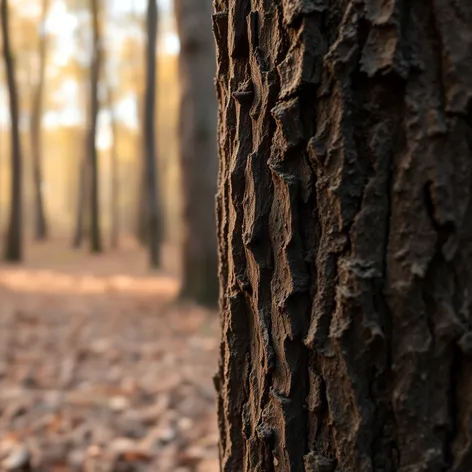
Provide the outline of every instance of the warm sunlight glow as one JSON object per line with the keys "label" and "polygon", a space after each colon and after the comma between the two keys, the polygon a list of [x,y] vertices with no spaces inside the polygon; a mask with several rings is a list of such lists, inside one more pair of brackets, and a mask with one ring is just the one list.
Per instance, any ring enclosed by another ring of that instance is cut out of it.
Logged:
{"label": "warm sunlight glow", "polygon": [[179,40],[178,35],[172,32],[170,32],[165,35],[163,39],[163,52],[166,54],[173,55],[178,54],[178,53],[180,49],[180,44]]}

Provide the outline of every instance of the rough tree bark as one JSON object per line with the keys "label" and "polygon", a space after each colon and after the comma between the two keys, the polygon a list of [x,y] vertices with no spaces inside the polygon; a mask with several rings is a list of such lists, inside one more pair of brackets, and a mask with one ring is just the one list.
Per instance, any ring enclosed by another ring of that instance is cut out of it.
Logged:
{"label": "rough tree bark", "polygon": [[44,206],[44,202],[42,188],[42,135],[41,126],[43,107],[43,101],[46,63],[47,57],[47,35],[45,29],[45,25],[49,4],[49,0],[43,0],[42,5],[42,16],[40,24],[39,51],[39,73],[33,96],[32,113],[30,126],[31,140],[31,147],[33,166],[33,184],[35,199],[35,217],[34,232],[36,240],[45,240],[48,233]]}
{"label": "rough tree bark", "polygon": [[214,201],[216,193],[217,165],[216,131],[217,127],[217,108],[214,87],[215,60],[214,41],[211,32],[211,17],[212,5],[211,0],[175,0],[176,20],[180,39],[179,76],[181,91],[179,125],[180,164],[182,184],[183,217],[182,222],[182,276],[181,297],[190,299],[203,304],[212,305],[217,303],[218,295],[217,260]]}
{"label": "rough tree bark", "polygon": [[215,377],[219,398],[220,451],[223,472],[249,471],[428,472],[472,470],[472,299],[472,111],[472,3],[449,0],[418,1],[274,0],[215,0],[214,30],[218,46],[219,147],[220,163],[217,205],[221,285],[222,337],[219,375]]}
{"label": "rough tree bark", "polygon": [[90,164],[90,224],[89,228],[90,234],[90,246],[91,252],[100,253],[102,249],[100,222],[99,187],[99,176],[98,153],[96,145],[96,139],[99,105],[98,91],[102,58],[99,11],[99,0],[90,0],[90,6],[92,17],[93,40],[91,66],[90,71],[91,75],[90,82],[90,119],[89,126],[88,145]]}
{"label": "rough tree bark", "polygon": [[158,197],[159,193],[156,172],[156,149],[155,138],[156,128],[155,123],[156,85],[156,47],[158,23],[158,12],[156,0],[148,0],[146,23],[147,36],[146,55],[146,85],[144,111],[144,152],[145,163],[144,170],[145,174],[144,178],[147,192],[147,200],[146,205],[147,217],[148,243],[150,259],[150,263],[152,267],[159,267],[160,263],[160,251],[162,236],[160,221],[160,209],[158,203]]}
{"label": "rough tree bark", "polygon": [[5,251],[4,256],[7,261],[18,262],[22,260],[22,157],[19,127],[19,105],[15,71],[14,58],[11,50],[9,24],[9,6],[7,0],[1,0],[0,8],[2,32],[3,51],[7,80],[11,125],[11,178],[10,209],[9,220],[5,244]]}

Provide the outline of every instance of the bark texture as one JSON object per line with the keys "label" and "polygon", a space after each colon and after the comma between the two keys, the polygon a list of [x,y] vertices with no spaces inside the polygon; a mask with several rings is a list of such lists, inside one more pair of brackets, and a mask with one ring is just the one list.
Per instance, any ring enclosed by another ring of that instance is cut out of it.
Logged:
{"label": "bark texture", "polygon": [[147,218],[148,248],[149,246],[150,263],[152,267],[159,267],[161,262],[160,253],[160,249],[162,241],[162,233],[160,212],[160,208],[158,202],[159,191],[158,187],[155,137],[156,131],[155,109],[156,107],[156,48],[158,24],[158,12],[156,0],[148,0],[146,23],[147,36],[146,55],[146,85],[144,109],[144,158],[145,160],[143,180],[145,184],[146,194],[146,204],[145,209]]}
{"label": "bark texture", "polygon": [[30,126],[31,136],[31,147],[33,166],[33,182],[35,209],[34,233],[37,240],[46,240],[48,233],[42,188],[42,133],[41,126],[43,111],[43,102],[48,41],[45,27],[47,15],[49,7],[49,0],[42,0],[42,14],[40,26],[39,49],[39,73],[33,96],[32,113]]}
{"label": "bark texture", "polygon": [[222,337],[219,375],[215,378],[219,399],[222,471],[461,472],[472,470],[472,315],[472,152],[472,3],[449,0],[413,1],[333,0],[215,0],[214,29],[218,47],[219,148],[220,162],[217,206],[221,289]]}
{"label": "bark texture", "polygon": [[1,0],[0,8],[3,49],[3,54],[5,66],[9,100],[9,105],[11,125],[11,176],[10,209],[9,220],[5,244],[5,259],[12,262],[16,262],[21,261],[22,257],[22,156],[19,126],[19,104],[17,86],[15,75],[15,64],[10,42],[9,19],[9,6],[7,0]]}
{"label": "bark texture", "polygon": [[212,7],[211,0],[175,0],[175,11],[181,46],[179,60],[179,78],[181,94],[180,101],[179,132],[183,211],[182,226],[182,279],[181,296],[206,305],[216,304],[218,298],[217,253],[214,200],[216,195],[217,161],[216,131],[217,127],[217,107],[214,86],[215,62],[215,51],[214,42],[211,32],[211,17]]}

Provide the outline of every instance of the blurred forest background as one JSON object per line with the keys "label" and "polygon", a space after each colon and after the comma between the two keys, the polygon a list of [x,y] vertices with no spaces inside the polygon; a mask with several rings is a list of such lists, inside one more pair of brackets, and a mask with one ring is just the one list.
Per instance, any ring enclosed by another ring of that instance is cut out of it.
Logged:
{"label": "blurred forest background", "polygon": [[217,174],[216,141],[215,53],[211,26],[212,0],[0,0],[1,60],[0,67],[0,470],[61,472],[124,471],[210,471],[219,469],[213,375],[216,369],[218,320],[215,311],[218,293],[214,200]]}
{"label": "blurred forest background", "polygon": [[[14,61],[19,109],[19,125],[23,162],[23,211],[24,235],[27,241],[38,237],[37,218],[37,196],[34,177],[34,145],[41,144],[41,177],[40,188],[48,238],[72,240],[76,226],[81,180],[80,169],[87,151],[86,138],[89,125],[90,53],[93,48],[92,14],[89,0],[11,0],[9,13],[11,49]],[[146,2],[141,0],[101,1],[99,15],[102,52],[98,90],[99,107],[96,138],[99,172],[99,202],[103,244],[106,250],[117,243],[112,231],[118,232],[120,241],[139,235],[143,162],[142,151],[144,135],[143,112],[145,93]],[[181,210],[177,132],[179,91],[177,70],[179,47],[171,1],[159,1],[159,23],[157,44],[156,109],[155,127],[157,172],[162,215],[163,240],[177,255],[181,228],[180,222]],[[11,166],[10,161],[10,121],[6,72],[3,60],[0,69],[0,226],[2,236],[6,235],[10,203]],[[41,115],[41,137],[39,141],[32,135],[36,113]],[[39,113],[35,108],[39,86],[42,95]]]}

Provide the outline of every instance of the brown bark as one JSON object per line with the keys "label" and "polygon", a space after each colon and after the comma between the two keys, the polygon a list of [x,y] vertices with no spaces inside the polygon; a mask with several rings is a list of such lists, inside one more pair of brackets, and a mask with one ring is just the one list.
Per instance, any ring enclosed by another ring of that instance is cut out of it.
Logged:
{"label": "brown bark", "polygon": [[158,13],[156,0],[148,0],[146,23],[147,27],[146,64],[146,83],[144,113],[144,157],[145,161],[144,172],[144,180],[146,191],[146,207],[147,217],[148,245],[151,267],[160,267],[160,250],[162,239],[162,233],[160,211],[158,200],[159,192],[156,171],[156,148],[155,139],[156,127],[155,122],[156,86],[156,48],[158,21]]}
{"label": "brown bark", "polygon": [[215,71],[215,62],[214,41],[211,34],[211,0],[175,0],[175,11],[181,46],[179,60],[179,76],[181,93],[179,127],[180,163],[182,186],[183,217],[182,222],[182,279],[181,296],[206,305],[216,304],[218,297],[217,258],[214,200],[216,193],[217,165],[216,132],[217,110],[213,79]]}
{"label": "brown bark", "polygon": [[96,145],[96,139],[99,105],[98,91],[102,58],[99,12],[99,0],[90,0],[90,5],[92,17],[93,43],[91,66],[90,109],[90,117],[88,143],[90,166],[90,246],[91,252],[98,253],[102,252],[100,221],[99,190],[99,176],[98,153]]}
{"label": "brown bark", "polygon": [[223,471],[458,472],[472,471],[472,325],[470,294],[472,290],[472,60],[472,3],[449,0],[372,2],[364,1],[215,0],[214,30],[218,46],[219,148],[220,162],[217,204],[221,286],[222,335],[220,367],[216,380],[219,400],[220,451]]}
{"label": "brown bark", "polygon": [[11,123],[11,184],[9,221],[5,244],[5,259],[12,262],[19,262],[22,258],[22,157],[19,128],[19,104],[17,87],[15,75],[15,69],[14,58],[11,50],[9,24],[9,8],[7,0],[1,0],[0,8],[1,18],[3,49],[3,53],[6,71]]}
{"label": "brown bark", "polygon": [[31,121],[30,125],[31,137],[31,149],[33,164],[33,182],[35,209],[35,217],[34,232],[36,240],[46,240],[48,232],[45,213],[42,186],[42,136],[41,125],[43,110],[43,101],[45,78],[45,74],[47,55],[47,35],[45,29],[45,25],[49,4],[49,0],[43,0],[42,5],[42,9],[41,28],[39,42],[39,74],[37,83],[34,89]]}

